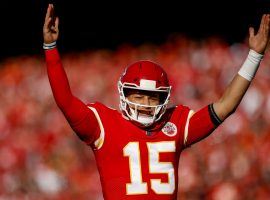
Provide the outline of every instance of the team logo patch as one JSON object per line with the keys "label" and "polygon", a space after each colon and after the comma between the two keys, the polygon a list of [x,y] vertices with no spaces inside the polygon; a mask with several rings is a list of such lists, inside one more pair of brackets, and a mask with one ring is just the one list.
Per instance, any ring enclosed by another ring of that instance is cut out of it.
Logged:
{"label": "team logo patch", "polygon": [[166,135],[171,137],[175,136],[177,132],[177,128],[175,124],[170,122],[167,122],[165,126],[162,128],[162,132]]}

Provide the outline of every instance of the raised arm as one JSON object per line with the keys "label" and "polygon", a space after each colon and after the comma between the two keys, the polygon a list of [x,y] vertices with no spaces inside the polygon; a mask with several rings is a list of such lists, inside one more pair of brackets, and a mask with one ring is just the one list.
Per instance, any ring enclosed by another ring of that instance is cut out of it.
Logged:
{"label": "raised arm", "polygon": [[47,72],[54,97],[57,104],[65,116],[71,126],[81,139],[90,144],[97,138],[99,137],[99,128],[98,123],[92,111],[90,111],[86,105],[72,94],[69,84],[68,79],[61,62],[60,56],[56,47],[56,42],[59,36],[59,18],[54,16],[54,9],[52,4],[49,4],[46,14],[43,29],[43,38],[44,40],[43,47],[45,51],[45,56],[47,68]]}
{"label": "raised arm", "polygon": [[264,14],[261,19],[260,27],[256,35],[253,27],[249,27],[249,46],[250,50],[248,56],[242,66],[237,75],[233,79],[227,87],[222,97],[216,102],[212,105],[216,114],[221,121],[225,120],[229,115],[235,111],[241,101],[247,90],[260,64],[261,59],[262,59],[269,41],[270,16],[270,14]]}
{"label": "raised arm", "polygon": [[249,28],[249,44],[250,50],[248,55],[245,61],[241,67],[238,73],[227,87],[222,97],[218,101],[203,108],[188,117],[189,123],[188,131],[185,135],[184,143],[187,147],[205,138],[209,135],[231,114],[235,111],[241,101],[249,86],[259,66],[261,60],[263,56],[269,41],[269,37],[270,15],[267,15],[263,15],[261,20],[260,27],[256,35],[254,32],[254,28]]}

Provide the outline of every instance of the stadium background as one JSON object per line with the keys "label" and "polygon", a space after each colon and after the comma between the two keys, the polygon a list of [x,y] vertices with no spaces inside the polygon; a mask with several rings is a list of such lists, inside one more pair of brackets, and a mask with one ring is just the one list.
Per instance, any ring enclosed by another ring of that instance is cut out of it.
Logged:
{"label": "stadium background", "polygon": [[[93,3],[82,1],[55,1],[56,12],[60,17],[60,37],[58,44],[73,92],[85,102],[100,101],[109,106],[118,108],[117,79],[125,66],[137,59],[152,59],[162,64],[167,71],[173,86],[172,103],[183,103],[195,110],[217,99],[240,66],[248,53],[247,39],[248,25],[258,26],[262,14],[270,9],[269,0],[246,1],[238,5],[232,1],[202,2],[198,3],[194,1],[186,2],[142,2],[110,3],[103,1]],[[79,140],[70,128],[54,102],[47,78],[42,48],[42,26],[48,1],[32,1],[25,2],[17,1],[1,2],[0,20],[1,24],[0,77],[0,200],[19,200],[24,199],[55,200],[84,199],[96,200],[101,199],[101,189],[95,162],[91,150]],[[255,80],[236,113],[226,120],[224,124],[205,140],[184,151],[180,160],[179,175],[179,198],[185,200],[205,199],[214,200],[256,199],[261,200],[269,199],[270,193],[270,114],[270,89],[269,85],[270,73],[270,54],[264,58]]]}

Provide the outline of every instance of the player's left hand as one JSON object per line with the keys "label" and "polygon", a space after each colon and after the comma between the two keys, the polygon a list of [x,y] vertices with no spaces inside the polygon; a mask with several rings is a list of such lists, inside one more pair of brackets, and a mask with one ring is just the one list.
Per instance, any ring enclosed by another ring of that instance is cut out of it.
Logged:
{"label": "player's left hand", "polygon": [[270,26],[270,14],[264,14],[261,19],[261,21],[259,29],[257,33],[255,34],[254,28],[252,27],[249,28],[249,45],[250,49],[251,49],[257,52],[257,53],[264,54],[265,51],[269,42],[270,36],[269,32]]}

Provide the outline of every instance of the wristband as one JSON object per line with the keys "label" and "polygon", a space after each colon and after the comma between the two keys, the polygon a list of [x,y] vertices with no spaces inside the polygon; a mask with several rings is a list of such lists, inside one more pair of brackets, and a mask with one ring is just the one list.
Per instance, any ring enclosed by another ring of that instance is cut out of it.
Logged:
{"label": "wristband", "polygon": [[47,43],[43,43],[43,49],[48,50],[48,49],[52,49],[56,47],[56,41],[53,42],[48,44]]}
{"label": "wristband", "polygon": [[257,71],[260,64],[260,62],[263,58],[263,55],[258,53],[255,51],[251,49],[250,49],[249,53],[245,61],[241,67],[238,73],[241,76],[247,80],[250,81],[253,79]]}

